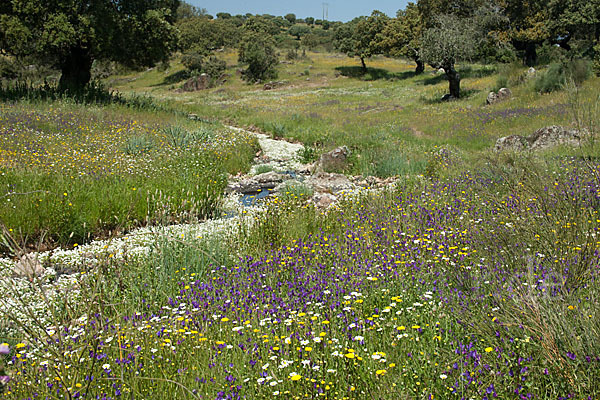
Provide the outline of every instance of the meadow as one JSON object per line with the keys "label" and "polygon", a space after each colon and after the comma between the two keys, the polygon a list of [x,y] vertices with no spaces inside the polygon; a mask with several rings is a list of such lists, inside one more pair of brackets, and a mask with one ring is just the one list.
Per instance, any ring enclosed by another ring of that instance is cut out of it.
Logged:
{"label": "meadow", "polygon": [[258,145],[253,137],[231,132],[219,124],[195,122],[171,114],[144,112],[133,113],[126,108],[115,106],[110,108],[63,103],[29,104],[5,103],[1,106],[0,121],[1,150],[0,158],[2,197],[0,208],[3,223],[19,243],[26,245],[36,243],[48,246],[75,246],[93,238],[110,235],[111,231],[123,232],[146,224],[192,222],[219,215],[219,204],[229,173],[235,174],[248,169]]}
{"label": "meadow", "polygon": [[[448,91],[448,84],[443,75],[428,69],[424,75],[414,76],[414,63],[375,56],[368,64],[368,73],[362,76],[358,61],[340,54],[306,52],[306,57],[283,64],[278,68],[281,86],[273,90],[263,90],[263,84],[247,85],[237,76],[236,53],[226,53],[220,56],[229,64],[227,82],[222,86],[201,92],[178,93],[173,90],[178,87],[168,78],[181,72],[182,66],[175,61],[167,71],[150,70],[141,74],[117,76],[108,80],[111,86],[123,93],[145,93],[161,99],[179,109],[207,117],[230,121],[243,126],[253,126],[274,136],[302,142],[317,154],[345,144],[354,152],[354,159],[346,172],[352,174],[386,176],[423,173],[426,169],[431,149],[447,146],[460,153],[463,159],[476,160],[494,145],[497,138],[511,134],[529,135],[541,127],[549,125],[571,125],[573,121],[568,92],[562,91],[541,95],[534,90],[535,79],[524,79],[527,69],[523,67],[509,68],[479,65],[463,65],[458,67],[461,73],[464,98],[457,102],[441,102],[441,97]],[[484,106],[489,90],[496,89],[500,78],[509,78],[506,83],[515,95],[507,103]],[[586,81],[579,93],[582,103],[597,104],[598,79]]]}
{"label": "meadow", "polygon": [[[466,99],[445,103],[439,101],[448,84],[438,75],[413,76],[411,64],[379,57],[371,61],[368,75],[355,76],[355,61],[334,54],[308,53],[308,58],[280,65],[282,87],[266,91],[259,85],[246,85],[235,74],[233,54],[225,54],[231,76],[225,85],[203,92],[181,93],[168,77],[178,72],[179,65],[108,78],[106,83],[126,96],[143,94],[162,106],[162,112],[127,108],[121,105],[79,105],[66,102],[5,102],[0,105],[2,187],[7,190],[0,213],[7,229],[3,237],[28,238],[53,237],[46,243],[68,247],[139,226],[197,222],[218,216],[227,175],[249,170],[257,150],[255,139],[220,123],[251,127],[307,146],[316,154],[344,144],[353,150],[345,173],[397,177],[396,183],[383,190],[348,193],[326,211],[295,195],[269,196],[257,211],[229,225],[227,235],[180,235],[160,238],[143,256],[135,256],[133,247],[98,257],[96,264],[81,262],[72,282],[44,304],[43,315],[28,308],[23,293],[3,286],[3,301],[22,306],[2,316],[0,357],[4,357],[3,399],[141,398],[146,399],[594,399],[600,396],[600,320],[598,273],[600,242],[600,173],[595,144],[574,149],[560,148],[540,153],[494,153],[491,149],[497,137],[513,134],[527,135],[546,125],[579,126],[596,133],[598,77],[588,80],[582,87],[541,95],[526,80],[512,86],[512,100],[485,107],[486,94],[503,74],[496,66],[462,66]],[[55,275],[26,281],[29,296],[45,299]],[[200,122],[187,119],[188,112],[201,116]],[[65,214],[59,230],[56,216]]]}

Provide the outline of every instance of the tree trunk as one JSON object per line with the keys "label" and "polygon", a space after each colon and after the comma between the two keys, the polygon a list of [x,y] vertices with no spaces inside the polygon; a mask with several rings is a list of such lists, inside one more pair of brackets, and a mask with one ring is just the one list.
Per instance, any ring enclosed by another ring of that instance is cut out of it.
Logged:
{"label": "tree trunk", "polygon": [[425,65],[423,61],[417,59],[415,61],[417,65],[415,70],[415,74],[418,75],[422,74],[423,73],[425,69]]}
{"label": "tree trunk", "polygon": [[91,78],[91,70],[93,59],[87,50],[80,48],[73,48],[70,53],[62,60],[61,71],[61,77],[59,83],[59,89],[62,91],[68,90],[73,91],[78,91],[83,89],[89,82]]}
{"label": "tree trunk", "polygon": [[365,74],[367,72],[367,68],[364,60],[364,57],[360,57],[362,68]]}
{"label": "tree trunk", "polygon": [[450,95],[455,98],[460,98],[460,81],[461,79],[459,73],[455,70],[454,65],[448,65],[443,67],[447,78],[449,82],[449,87]]}
{"label": "tree trunk", "polygon": [[536,43],[532,43],[530,42],[526,44],[525,51],[525,62],[527,66],[531,67],[536,65],[537,59]]}

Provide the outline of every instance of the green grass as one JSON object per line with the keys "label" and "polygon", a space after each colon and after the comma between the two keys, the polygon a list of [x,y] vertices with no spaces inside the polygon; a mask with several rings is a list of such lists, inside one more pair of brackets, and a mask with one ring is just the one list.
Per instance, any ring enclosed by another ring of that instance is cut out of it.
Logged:
{"label": "green grass", "polygon": [[123,106],[93,107],[56,102],[43,103],[1,104],[0,129],[3,133],[0,159],[2,196],[0,204],[0,219],[21,243],[28,244],[44,239],[46,245],[72,245],[146,224],[191,222],[219,215],[219,203],[226,183],[225,174],[248,171],[258,144],[252,137],[228,131],[220,125],[190,121],[169,113],[132,112]]}
{"label": "green grass", "polygon": [[[6,192],[0,210],[3,219],[16,219],[8,227],[35,228],[33,237],[53,228],[56,242],[85,236],[95,221],[113,221],[98,231],[141,223],[183,222],[217,210],[225,174],[247,170],[255,152],[255,142],[226,131],[216,121],[256,126],[278,136],[299,140],[320,151],[344,144],[352,148],[349,173],[398,177],[397,187],[368,194],[346,194],[326,212],[305,201],[313,194],[303,185],[289,186],[279,195],[265,199],[266,212],[253,214],[217,240],[195,237],[161,237],[145,256],[116,258],[108,254],[55,301],[44,304],[53,327],[21,322],[34,306],[25,304],[14,314],[4,314],[0,328],[12,327],[5,339],[11,346],[5,370],[12,378],[3,397],[127,397],[149,399],[248,398],[323,399],[522,398],[597,398],[599,394],[600,298],[598,262],[600,222],[598,144],[575,149],[562,147],[536,154],[491,153],[495,138],[512,134],[528,135],[544,125],[559,124],[594,128],[598,121],[598,79],[588,80],[579,90],[537,94],[531,81],[515,83],[513,100],[484,107],[486,93],[498,80],[495,67],[462,66],[464,99],[447,103],[438,102],[448,84],[435,75],[414,76],[408,63],[380,58],[370,61],[368,75],[356,75],[355,61],[332,54],[309,53],[310,59],[280,66],[281,76],[290,86],[271,91],[244,84],[235,74],[233,54],[225,53],[231,75],[227,85],[201,93],[173,93],[177,63],[165,73],[156,70],[112,79],[112,85],[137,97],[142,107],[87,107],[61,103],[1,104],[2,186]],[[48,281],[31,281],[26,294],[45,299]],[[95,180],[90,172],[112,167],[115,173]],[[180,118],[191,112],[200,116],[202,123]],[[1,301],[19,302],[19,292]],[[316,156],[309,151],[299,155],[308,161]],[[302,73],[311,64],[309,82]],[[500,71],[508,78],[518,71]]]}
{"label": "green grass", "polygon": [[[415,76],[412,63],[376,57],[366,64],[370,67],[368,75],[361,75],[357,61],[341,55],[324,53],[308,53],[308,60],[299,60],[279,66],[280,80],[287,82],[283,87],[264,92],[261,85],[246,85],[235,73],[235,53],[223,53],[223,57],[227,60],[229,77],[225,85],[199,93],[175,93],[172,86],[161,84],[164,75],[155,70],[137,75],[122,76],[107,83],[123,93],[147,93],[173,106],[208,117],[227,121],[244,126],[254,125],[275,136],[299,141],[322,152],[345,144],[362,157],[355,160],[348,172],[365,175],[372,174],[389,175],[395,171],[418,173],[429,160],[422,150],[437,146],[449,146],[475,159],[492,146],[497,138],[513,134],[527,135],[546,125],[570,125],[573,121],[567,109],[568,98],[564,91],[541,96],[533,88],[534,80],[524,81],[521,76],[525,70],[516,66],[494,67],[475,65],[460,65],[459,70],[463,78],[461,84],[465,97],[459,101],[444,103],[438,101],[448,89],[442,74],[435,75],[428,69],[424,75]],[[508,82],[514,95],[512,100],[492,106],[484,106],[488,92],[496,87],[498,79]],[[588,102],[594,101],[600,82],[595,77],[583,86],[581,97]],[[381,160],[382,155],[392,150],[396,153],[395,160],[382,160],[382,165],[371,165],[371,160]],[[173,63],[169,75],[180,68],[177,63]],[[309,66],[311,72],[308,78],[303,73]]]}
{"label": "green grass", "polygon": [[[347,197],[329,213],[319,213],[293,196],[274,198],[268,211],[255,222],[254,227],[217,243],[193,238],[164,238],[146,258],[119,263],[108,260],[105,266],[82,278],[83,299],[69,304],[58,326],[84,314],[89,322],[77,328],[76,340],[65,334],[38,345],[32,338],[19,350],[22,358],[10,367],[21,373],[10,388],[16,398],[38,393],[51,394],[45,379],[63,382],[64,388],[100,396],[122,393],[149,399],[212,398],[234,393],[253,399],[289,398],[382,399],[467,396],[477,398],[496,393],[497,398],[515,398],[515,390],[549,398],[598,396],[599,366],[588,356],[597,354],[600,337],[598,318],[597,254],[599,243],[589,235],[599,229],[598,209],[589,206],[595,199],[586,188],[594,187],[594,173],[576,160],[543,161],[520,156],[511,163],[495,160],[486,164],[491,181],[479,170],[440,180],[405,179],[395,190],[357,198]],[[55,356],[47,360],[51,374],[27,361],[36,357],[35,347]],[[97,377],[87,387],[86,374]]]}

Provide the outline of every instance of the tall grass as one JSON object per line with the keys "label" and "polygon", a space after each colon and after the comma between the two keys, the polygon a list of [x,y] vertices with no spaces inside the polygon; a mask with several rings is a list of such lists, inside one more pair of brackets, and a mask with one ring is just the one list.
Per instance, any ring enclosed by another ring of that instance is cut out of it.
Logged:
{"label": "tall grass", "polygon": [[193,222],[219,215],[220,200],[226,183],[225,174],[249,170],[257,145],[253,138],[221,129],[214,125],[179,121],[164,128],[123,118],[122,110],[112,114],[88,111],[79,106],[67,105],[57,108],[32,105],[20,106],[4,105],[5,117],[0,126],[4,133],[0,180],[3,190],[0,205],[0,218],[22,242],[33,243],[43,236],[50,246],[80,244],[91,239],[149,224]]}
{"label": "tall grass", "polygon": [[147,398],[219,398],[328,397],[336,391],[349,399],[448,396],[511,398],[514,394],[550,397],[593,397],[599,394],[598,341],[598,243],[589,235],[599,228],[593,177],[579,162],[546,164],[525,159],[492,171],[484,175],[474,171],[451,178],[404,181],[393,191],[361,197],[349,196],[327,213],[317,212],[292,196],[275,199],[266,214],[249,226],[241,225],[237,240],[212,242],[194,239],[164,238],[147,258],[107,264],[79,282],[88,290],[78,304],[67,307],[75,315],[87,314],[85,327],[59,312],[58,326],[71,321],[70,335],[57,332],[50,342],[30,336],[21,356],[33,360],[37,347],[44,350],[52,375],[20,361],[12,367],[21,373],[8,389],[26,397],[33,389],[50,394],[45,383],[58,377],[64,386],[51,389],[96,396],[123,394]]}

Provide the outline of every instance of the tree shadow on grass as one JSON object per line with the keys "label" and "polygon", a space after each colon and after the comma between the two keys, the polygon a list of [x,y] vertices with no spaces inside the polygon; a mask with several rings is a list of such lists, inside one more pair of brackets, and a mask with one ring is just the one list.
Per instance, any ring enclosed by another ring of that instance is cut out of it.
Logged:
{"label": "tree shadow on grass", "polygon": [[[471,66],[465,66],[458,69],[461,79],[474,78],[481,78],[489,76],[495,74],[497,71],[494,66],[485,66],[481,68],[474,68]],[[441,82],[446,80],[446,75],[443,73],[437,73],[436,75],[425,79],[422,81],[423,85],[435,85]]]}
{"label": "tree shadow on grass", "polygon": [[409,71],[394,73],[384,69],[367,67],[366,71],[360,66],[343,66],[334,68],[343,76],[354,78],[358,78],[365,81],[384,80],[402,80],[411,78],[417,75],[413,71]]}
{"label": "tree shadow on grass", "polygon": [[152,85],[152,87],[162,86],[167,85],[175,84],[185,80],[189,78],[190,76],[189,72],[186,70],[180,70],[164,77],[163,82]]}
{"label": "tree shadow on grass", "polygon": [[462,89],[460,93],[461,95],[460,99],[445,100],[440,96],[434,98],[422,96],[420,99],[421,102],[428,105],[441,104],[455,102],[467,99],[481,92],[481,90],[475,89]]}

